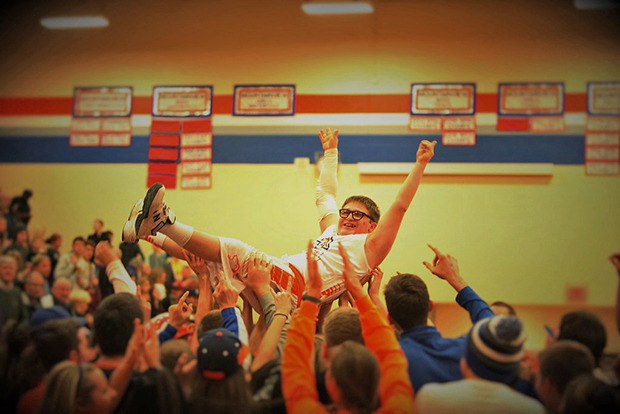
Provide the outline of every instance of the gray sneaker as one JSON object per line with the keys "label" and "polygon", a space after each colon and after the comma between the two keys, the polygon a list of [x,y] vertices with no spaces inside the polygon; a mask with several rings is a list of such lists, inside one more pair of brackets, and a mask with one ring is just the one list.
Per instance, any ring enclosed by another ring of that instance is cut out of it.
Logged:
{"label": "gray sneaker", "polygon": [[128,218],[128,219],[123,228],[122,235],[122,242],[134,243],[138,240],[136,236],[135,225],[136,219],[138,215],[142,213],[143,206],[144,200],[140,198],[133,207]]}
{"label": "gray sneaker", "polygon": [[154,235],[163,227],[167,224],[171,224],[176,221],[176,217],[164,202],[165,188],[162,183],[155,183],[149,188],[140,209],[140,200],[133,208],[128,220],[123,229],[123,241],[130,242],[135,242],[139,239],[149,235]]}

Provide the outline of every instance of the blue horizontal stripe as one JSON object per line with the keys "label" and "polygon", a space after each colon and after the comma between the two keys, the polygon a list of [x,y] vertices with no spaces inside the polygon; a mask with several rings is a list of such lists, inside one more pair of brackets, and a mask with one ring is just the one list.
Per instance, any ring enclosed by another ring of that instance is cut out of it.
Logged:
{"label": "blue horizontal stripe", "polygon": [[[584,135],[478,135],[477,145],[472,147],[437,147],[434,162],[502,163],[547,163],[577,165],[584,163]],[[70,147],[68,137],[0,137],[0,163],[146,163],[148,159],[148,136],[134,136],[130,147]],[[312,160],[322,152],[316,135],[302,135],[288,136],[284,135],[256,136],[220,135],[213,137],[213,163],[290,164],[297,157],[308,157]],[[413,162],[421,137],[412,135],[356,135],[340,137],[339,147],[342,163],[373,162]],[[439,136],[429,136],[425,138],[441,140]]]}

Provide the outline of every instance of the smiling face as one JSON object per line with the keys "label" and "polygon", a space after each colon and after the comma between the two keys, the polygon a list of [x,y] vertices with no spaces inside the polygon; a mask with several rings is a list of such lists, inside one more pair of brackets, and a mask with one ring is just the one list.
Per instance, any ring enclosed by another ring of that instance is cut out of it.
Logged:
{"label": "smiling face", "polygon": [[367,207],[360,202],[354,201],[350,201],[341,208],[351,211],[359,211],[367,215],[359,220],[354,220],[352,214],[349,214],[347,218],[339,217],[337,233],[340,235],[365,234],[372,232],[376,227],[377,223],[373,221],[368,217],[369,211]]}

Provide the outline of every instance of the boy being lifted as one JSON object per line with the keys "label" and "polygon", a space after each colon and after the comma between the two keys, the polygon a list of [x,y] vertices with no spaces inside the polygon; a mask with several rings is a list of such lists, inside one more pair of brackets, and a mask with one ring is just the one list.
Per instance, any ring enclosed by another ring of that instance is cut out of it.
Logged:
{"label": "boy being lifted", "polygon": [[[433,158],[436,141],[422,140],[416,154],[416,164],[403,183],[395,199],[381,220],[379,209],[374,201],[364,196],[350,196],[338,211],[335,199],[336,183],[338,132],[329,130],[319,132],[325,155],[322,164],[316,198],[322,233],[314,242],[314,255],[323,284],[320,301],[328,302],[339,296],[345,289],[342,279],[343,262],[339,252],[339,244],[349,253],[349,259],[358,277],[362,278],[382,263],[391,249],[404,216],[416,193],[428,162]],[[161,246],[170,254],[183,258],[183,249],[213,263],[218,271],[224,271],[255,309],[261,309],[252,294],[243,291],[245,287],[243,281],[247,276],[248,257],[257,249],[239,240],[221,237],[196,230],[192,227],[179,221],[164,201],[165,187],[157,182],[149,188],[144,199],[135,204],[123,229],[123,241],[136,243],[139,238],[145,238]],[[286,290],[291,293],[296,304],[300,304],[307,277],[307,254],[303,251],[297,254],[280,258],[269,257],[273,264],[271,274],[272,283],[280,290]],[[215,272],[211,272],[213,286],[218,282],[213,279]],[[158,232],[168,237],[157,235]]]}

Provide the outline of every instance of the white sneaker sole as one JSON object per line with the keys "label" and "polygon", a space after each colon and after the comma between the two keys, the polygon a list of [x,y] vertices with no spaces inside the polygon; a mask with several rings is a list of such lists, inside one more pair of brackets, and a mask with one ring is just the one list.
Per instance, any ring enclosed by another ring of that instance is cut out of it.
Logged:
{"label": "white sneaker sole", "polygon": [[136,219],[138,215],[142,212],[143,206],[143,199],[139,199],[134,206],[131,211],[127,221],[123,227],[122,236],[122,241],[129,243],[135,243],[138,239],[136,235],[135,226]]}

